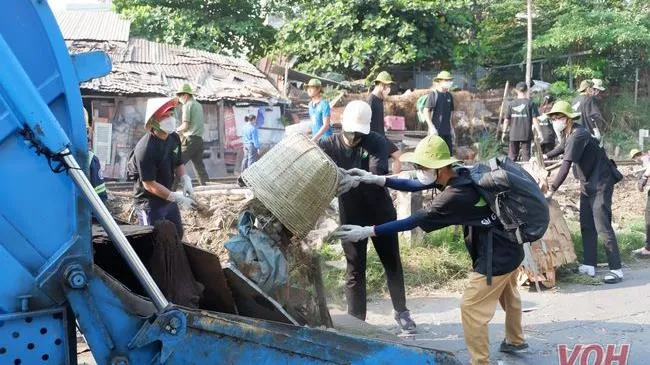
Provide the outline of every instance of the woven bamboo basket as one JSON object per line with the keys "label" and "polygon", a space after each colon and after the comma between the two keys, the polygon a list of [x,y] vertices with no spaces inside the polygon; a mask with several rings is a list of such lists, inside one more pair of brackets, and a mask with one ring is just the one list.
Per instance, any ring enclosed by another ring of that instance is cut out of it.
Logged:
{"label": "woven bamboo basket", "polygon": [[334,163],[317,145],[300,133],[286,138],[271,149],[259,160],[244,171],[241,177],[244,181],[253,191],[255,195],[279,221],[300,239],[312,230],[320,216],[336,195],[338,180],[338,172],[337,167]]}

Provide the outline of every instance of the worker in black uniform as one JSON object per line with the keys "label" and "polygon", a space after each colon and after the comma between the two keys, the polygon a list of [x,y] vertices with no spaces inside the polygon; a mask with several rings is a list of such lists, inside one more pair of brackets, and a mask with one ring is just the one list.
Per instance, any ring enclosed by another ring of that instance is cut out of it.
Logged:
{"label": "worker in black uniform", "polygon": [[[342,225],[333,236],[350,242],[370,238],[377,239],[419,227],[428,232],[454,225],[463,225],[466,245],[472,259],[473,271],[461,301],[461,317],[466,345],[473,365],[490,365],[488,327],[499,302],[505,312],[505,338],[500,347],[501,352],[515,353],[524,351],[528,348],[523,335],[521,301],[517,287],[518,269],[524,257],[523,246],[504,235],[497,234],[493,230],[504,231],[503,226],[477,190],[469,176],[455,170],[452,165],[459,161],[452,157],[446,141],[438,136],[431,135],[424,138],[417,146],[414,152],[402,154],[402,162],[412,162],[416,170],[417,180],[384,177],[359,170],[347,172],[358,176],[362,187],[368,184],[383,188],[387,187],[403,191],[418,191],[437,188],[441,190],[429,206],[404,219],[391,221],[378,225]],[[492,239],[492,266],[488,269],[490,245],[490,235]],[[492,273],[490,284],[489,277]]]}
{"label": "worker in black uniform", "polygon": [[593,89],[594,85],[591,80],[583,80],[580,84],[578,90],[580,94],[574,98],[571,105],[574,112],[578,112],[580,117],[576,122],[583,125],[588,132],[599,141],[601,140],[601,130],[605,125],[605,120],[595,100]]}
{"label": "worker in black uniform", "polygon": [[617,283],[623,280],[623,275],[618,245],[614,230],[612,226],[612,199],[614,186],[622,177],[599,144],[598,140],[594,138],[584,126],[574,121],[581,115],[573,112],[570,105],[564,101],[557,101],[548,115],[556,131],[565,135],[564,146],[546,154],[549,159],[563,153],[563,162],[558,173],[547,194],[547,198],[551,197],[565,180],[572,165],[575,164],[574,171],[580,182],[581,189],[580,200],[580,223],[584,254],[584,262],[579,268],[579,272],[594,277],[597,261],[597,246],[598,234],[602,238],[608,260],[609,271],[603,278],[604,283]]}
{"label": "worker in black uniform", "polygon": [[95,191],[106,206],[108,199],[107,191],[101,170],[101,165],[99,160],[92,149],[92,129],[90,125],[88,113],[84,107],[84,116],[86,124],[88,147],[88,178]]}
{"label": "worker in black uniform", "polygon": [[[140,224],[147,225],[154,225],[158,220],[163,219],[169,220],[175,224],[179,238],[183,237],[183,229],[179,207],[186,209],[194,208],[197,204],[190,197],[193,193],[192,181],[185,172],[181,157],[181,143],[180,138],[176,132],[176,121],[172,114],[177,102],[176,98],[152,98],[147,101],[145,127],[148,132],[137,143],[127,168],[138,177],[134,187],[134,204],[136,216]],[[173,191],[172,186],[177,175],[183,182],[183,191]]]}
{"label": "worker in black uniform", "polygon": [[509,151],[508,156],[514,161],[526,161],[530,160],[531,143],[533,136],[533,125],[537,125],[538,109],[534,102],[527,97],[527,86],[525,82],[518,82],[515,89],[517,97],[507,103],[506,109],[504,113],[504,119],[501,139],[504,143],[506,134],[509,128]]}
{"label": "worker in black uniform", "polygon": [[[319,142],[320,147],[339,167],[347,170],[355,168],[369,171],[369,157],[374,156],[378,159],[377,173],[383,175],[388,172],[388,144],[385,137],[370,131],[371,110],[369,105],[363,101],[356,100],[349,103],[344,110],[342,124],[342,134],[337,134]],[[370,185],[355,187],[339,196],[339,210],[340,220],[343,224],[370,225],[382,224],[396,219],[396,210],[386,188]],[[416,327],[406,306],[403,270],[400,256],[397,232],[379,237],[373,238],[373,244],[386,273],[388,287],[394,310],[394,316],[403,331],[412,332]],[[367,238],[357,241],[341,240],[347,263],[347,277],[345,291],[349,314],[362,320],[366,319],[366,270]]]}
{"label": "worker in black uniform", "polygon": [[540,146],[541,146],[542,153],[547,153],[551,151],[555,148],[557,138],[552,126],[552,124],[546,113],[550,111],[555,101],[555,97],[549,94],[548,94],[543,97],[543,100],[539,108],[538,125],[538,131],[541,138]]}

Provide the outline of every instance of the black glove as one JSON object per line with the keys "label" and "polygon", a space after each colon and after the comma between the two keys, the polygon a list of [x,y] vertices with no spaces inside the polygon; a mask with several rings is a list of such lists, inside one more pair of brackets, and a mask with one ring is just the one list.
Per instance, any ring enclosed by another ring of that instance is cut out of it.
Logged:
{"label": "black glove", "polygon": [[648,180],[648,177],[646,176],[641,176],[643,177],[639,178],[637,185],[638,190],[641,192],[643,192]]}

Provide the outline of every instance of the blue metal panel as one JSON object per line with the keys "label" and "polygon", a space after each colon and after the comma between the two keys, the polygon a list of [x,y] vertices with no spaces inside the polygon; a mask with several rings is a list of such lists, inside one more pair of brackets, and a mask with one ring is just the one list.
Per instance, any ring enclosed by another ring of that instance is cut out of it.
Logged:
{"label": "blue metal panel", "polygon": [[108,276],[91,274],[86,289],[68,291],[68,297],[95,358],[100,364],[109,363],[118,356],[132,364],[195,364],[407,364],[454,365],[458,364],[453,355],[447,352],[346,335],[340,333],[242,317],[238,316],[172,307],[163,314],[146,319],[136,312],[146,312],[148,307],[153,311],[152,305],[131,293]]}
{"label": "blue metal panel", "polygon": [[0,316],[0,364],[67,364],[69,359],[69,345],[66,330],[67,321],[66,312],[62,307],[56,309],[32,312],[18,313]]}
{"label": "blue metal panel", "polygon": [[[4,63],[0,70],[0,118],[3,124],[0,128],[0,168],[5,178],[0,180],[0,244],[11,257],[3,257],[3,274],[10,278],[33,284],[32,289],[27,292],[22,285],[9,286],[0,293],[0,311],[13,312],[18,309],[17,295],[32,294],[35,302],[46,307],[62,300],[59,283],[46,282],[58,268],[66,246],[74,250],[78,260],[90,264],[90,238],[89,209],[78,193],[70,177],[63,173],[55,174],[51,169],[45,156],[41,155],[19,133],[28,125],[35,140],[52,152],[58,152],[68,146],[79,161],[86,161],[87,145],[82,106],[76,74],[56,22],[45,1],[12,1],[6,3],[0,18],[0,52]],[[41,286],[47,295],[37,288]],[[87,69],[83,74],[91,74]]]}

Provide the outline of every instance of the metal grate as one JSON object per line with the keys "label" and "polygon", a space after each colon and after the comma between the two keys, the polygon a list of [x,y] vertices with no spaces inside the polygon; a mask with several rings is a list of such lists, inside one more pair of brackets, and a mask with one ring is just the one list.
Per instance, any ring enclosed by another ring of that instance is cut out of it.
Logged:
{"label": "metal grate", "polygon": [[37,364],[65,364],[69,358],[68,353],[68,347],[65,326],[65,313],[62,309],[9,314],[0,316],[0,364],[28,365]]}

